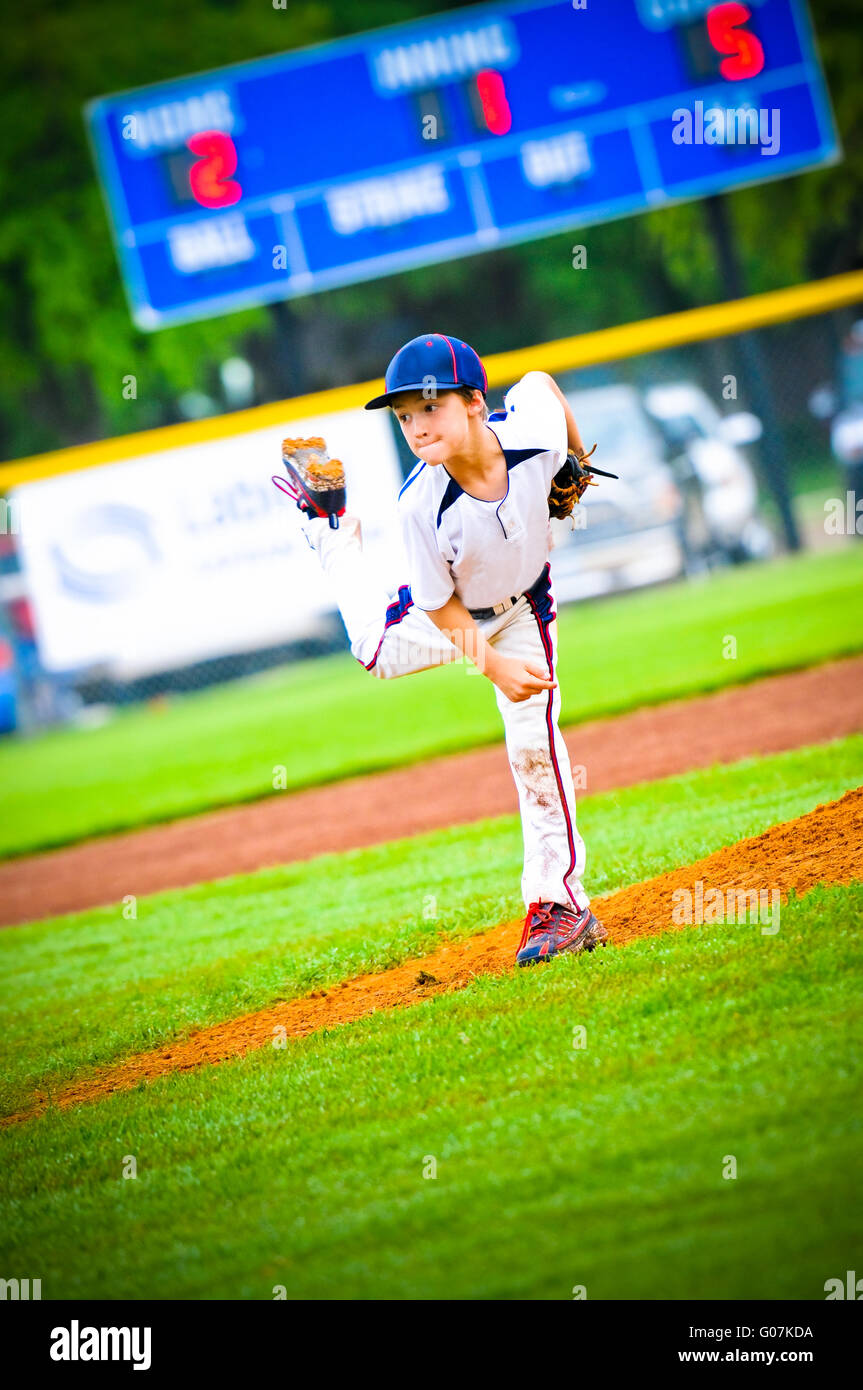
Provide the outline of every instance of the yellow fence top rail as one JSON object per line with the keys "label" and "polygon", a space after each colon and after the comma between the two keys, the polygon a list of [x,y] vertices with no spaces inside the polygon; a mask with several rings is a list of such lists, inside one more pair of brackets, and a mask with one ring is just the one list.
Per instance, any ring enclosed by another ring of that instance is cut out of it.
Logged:
{"label": "yellow fence top rail", "polygon": [[[863,271],[856,271],[796,286],[592,332],[485,357],[489,386],[510,385],[529,370],[541,369],[553,374],[601,363],[606,363],[696,341],[738,333],[863,302]],[[186,445],[218,439],[300,419],[359,407],[383,389],[382,379],[331,389],[197,421],[181,423],[24,458],[0,465],[0,493],[22,483]]]}

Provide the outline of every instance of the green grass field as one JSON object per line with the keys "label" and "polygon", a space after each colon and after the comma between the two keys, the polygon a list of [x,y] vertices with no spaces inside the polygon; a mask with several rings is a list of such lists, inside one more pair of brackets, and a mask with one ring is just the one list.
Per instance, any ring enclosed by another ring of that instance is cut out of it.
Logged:
{"label": "green grass field", "polygon": [[[173,701],[167,709],[136,709],[100,728],[57,731],[32,740],[6,740],[0,747],[0,858],[272,794],[275,767],[285,767],[288,788],[310,785],[496,741],[502,734],[492,691],[484,678],[461,664],[390,682],[371,679],[348,655],[339,655]],[[716,575],[713,579],[563,609],[559,621],[563,722],[571,722],[720,687],[771,672],[800,667],[863,649],[860,590],[863,579],[863,547],[843,547]],[[734,660],[723,655],[728,635],[738,642]]]}
{"label": "green grass field", "polygon": [[[768,939],[750,926],[713,926],[671,933],[583,960],[564,958],[544,970],[476,980],[468,990],[193,1074],[181,1074],[65,1116],[52,1114],[1,1135],[6,1185],[3,1264],[43,1279],[43,1298],[273,1298],[280,1285],[290,1298],[571,1298],[576,1285],[591,1299],[820,1298],[826,1278],[853,1266],[863,1229],[857,1187],[862,1138],[857,1106],[861,1036],[858,983],[863,927],[863,884],[849,889],[820,890],[783,911],[780,933]],[[130,1155],[137,1161],[137,1179],[122,1178]]]}
{"label": "green grass field", "polygon": [[[396,842],[139,899],[136,920],[123,918],[119,904],[0,932],[0,1017],[5,1057],[0,1093],[0,1112],[22,1106],[33,1087],[69,1080],[82,1069],[153,1047],[193,1029],[426,953],[445,936],[455,939],[520,915],[521,832],[518,817],[510,816]],[[863,735],[830,744],[689,774],[581,800],[578,821],[588,847],[587,886],[595,896],[692,861],[783,820],[793,818],[863,782]],[[64,1000],[62,1030],[44,1026],[57,999]]]}
{"label": "green grass field", "polygon": [[[476,980],[464,991],[261,1052],[1,1131],[3,1267],[43,1278],[43,1298],[272,1298],[278,1285],[292,1298],[570,1298],[577,1284],[592,1298],[819,1298],[826,1278],[852,1267],[861,1232],[855,1177],[861,1157],[859,987],[863,886],[817,891],[783,909],[779,933],[767,937],[751,926],[712,926],[670,933],[539,970]],[[404,959],[519,913],[520,835],[515,817],[140,900],[136,922],[109,908],[2,932],[6,1111],[23,1101],[35,1085],[57,1083],[210,1022]],[[595,894],[660,872],[810,809],[863,780],[863,736],[584,799],[579,809]],[[128,1154],[137,1159],[138,1179],[121,1177]],[[576,1026],[586,1028],[586,1047],[574,1048]]]}

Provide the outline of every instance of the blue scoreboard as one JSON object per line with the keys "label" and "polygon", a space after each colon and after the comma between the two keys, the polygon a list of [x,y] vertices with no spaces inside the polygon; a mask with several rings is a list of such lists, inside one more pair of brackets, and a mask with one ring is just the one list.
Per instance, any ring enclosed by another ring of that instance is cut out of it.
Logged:
{"label": "blue scoreboard", "polygon": [[503,0],[103,98],[89,104],[86,115],[135,322],[147,330],[366,279],[808,169],[838,159],[840,150],[804,0],[554,0]]}

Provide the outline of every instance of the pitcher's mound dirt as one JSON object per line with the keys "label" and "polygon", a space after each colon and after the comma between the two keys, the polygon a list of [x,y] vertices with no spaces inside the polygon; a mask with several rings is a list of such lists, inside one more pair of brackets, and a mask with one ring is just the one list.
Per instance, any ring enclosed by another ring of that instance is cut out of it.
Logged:
{"label": "pitcher's mound dirt", "polygon": [[[517,798],[503,744],[290,794],[0,864],[0,927],[122,900],[127,893],[142,895],[313,857],[322,852],[321,826],[326,826],[326,850],[337,852],[517,811]],[[703,767],[823,742],[863,730],[863,658],[859,657],[771,677],[747,685],[565,729],[569,758],[586,769],[586,789],[590,794]]]}
{"label": "pitcher's mound dirt", "polygon": [[[63,1108],[98,1099],[177,1070],[187,1070],[237,1057],[283,1037],[301,1037],[316,1031],[355,1021],[375,1012],[413,1004],[431,996],[463,988],[476,976],[512,970],[522,922],[513,920],[465,940],[443,945],[430,954],[376,974],[371,974],[210,1027],[79,1080],[54,1096],[36,1094],[30,1107],[4,1119],[7,1125],[41,1112],[52,1102]],[[595,902],[595,910],[609,930],[612,945],[620,946],[634,939],[674,927],[675,889],[715,889],[724,894],[775,889],[783,899],[793,890],[798,896],[817,883],[843,883],[863,878],[863,787],[802,817],[720,850],[700,861],[628,887]]]}

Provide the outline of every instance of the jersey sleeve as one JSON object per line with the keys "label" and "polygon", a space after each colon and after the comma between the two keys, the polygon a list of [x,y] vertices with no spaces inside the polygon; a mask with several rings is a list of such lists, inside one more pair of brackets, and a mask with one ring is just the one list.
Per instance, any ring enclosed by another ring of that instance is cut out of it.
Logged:
{"label": "jersey sleeve", "polygon": [[568,447],[566,419],[562,403],[546,381],[541,376],[529,374],[512,387],[504,399],[509,438],[517,438],[520,447],[540,447],[551,454],[546,466],[548,484],[565,461]]}
{"label": "jersey sleeve", "polygon": [[433,519],[411,508],[404,508],[400,513],[402,533],[407,558],[411,595],[416,606],[427,611],[441,608],[452,595],[455,587],[449,565],[438,544]]}

